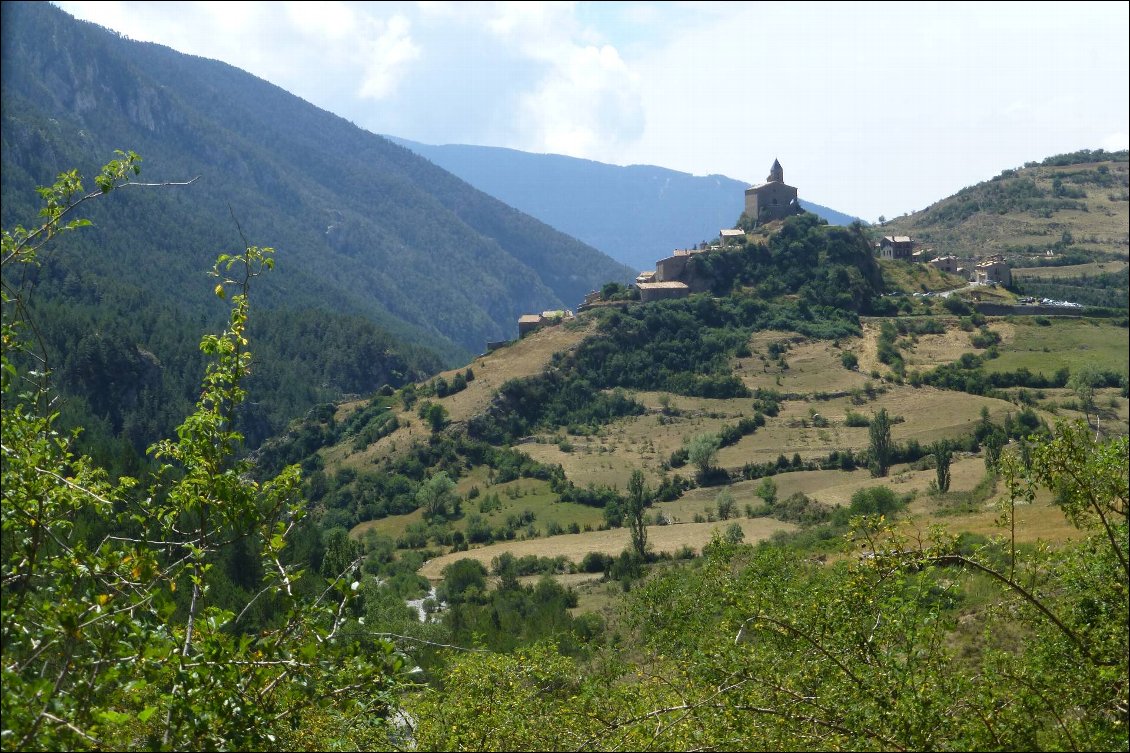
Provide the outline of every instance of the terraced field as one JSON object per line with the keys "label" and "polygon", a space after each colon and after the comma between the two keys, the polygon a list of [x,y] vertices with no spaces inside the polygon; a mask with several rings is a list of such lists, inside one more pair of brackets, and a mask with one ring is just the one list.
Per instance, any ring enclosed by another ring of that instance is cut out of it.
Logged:
{"label": "terraced field", "polygon": [[[861,337],[822,342],[786,332],[758,332],[749,339],[750,355],[734,360],[734,371],[750,389],[774,390],[784,396],[778,415],[767,417],[765,426],[718,452],[717,463],[735,473],[748,463],[763,463],[798,454],[805,460],[821,458],[836,450],[866,450],[870,430],[844,424],[849,411],[869,417],[883,408],[895,419],[891,435],[896,442],[915,440],[921,444],[970,434],[986,412],[996,424],[1020,409],[1010,401],[927,387],[915,387],[874,378],[870,371],[889,372],[875,357],[880,321],[867,320]],[[525,438],[516,447],[539,462],[561,465],[566,477],[579,487],[606,486],[625,491],[631,472],[640,468],[652,489],[673,472],[691,478],[694,467],[669,468],[670,456],[698,434],[717,431],[755,413],[751,398],[715,400],[654,392],[636,392],[631,395],[648,409],[645,414],[618,419],[585,436],[570,435],[560,428]],[[627,529],[600,530],[604,521],[602,509],[558,501],[546,482],[526,478],[497,484],[488,468],[473,468],[459,479],[455,491],[462,498],[463,516],[451,522],[454,530],[465,530],[468,515],[480,515],[495,529],[509,517],[526,513],[533,521],[517,531],[516,539],[435,557],[419,572],[434,580],[448,561],[469,556],[487,563],[503,551],[547,557],[564,556],[578,563],[589,551],[616,555],[629,544]],[[913,497],[906,526],[923,529],[935,523],[952,530],[996,536],[1000,488],[975,509],[955,510],[928,493],[935,471],[895,466],[887,479],[873,479],[867,470],[786,472],[773,477],[779,500],[799,491],[827,505],[846,505],[857,490],[880,484]],[[1102,368],[1126,370],[1127,330],[1110,321],[1053,320],[1045,326],[1021,317],[991,320],[988,327],[1001,336],[998,358],[988,361],[988,370],[1011,370],[1024,366],[1045,371],[1086,362]],[[737,521],[748,541],[756,541],[796,527],[770,518],[745,518],[745,510],[760,505],[757,481],[739,481],[724,488],[734,497],[739,519],[717,521],[717,496],[723,487],[691,488],[678,501],[655,503],[649,514],[672,524],[648,526],[654,551],[673,553],[686,546],[699,551],[714,533]],[[495,390],[506,380],[540,373],[557,350],[575,347],[587,331],[584,325],[547,329],[471,364],[476,377],[463,392],[438,400],[458,425],[487,407]],[[925,371],[976,350],[955,317],[936,317],[948,325],[946,333],[902,336],[897,342],[909,370]],[[428,438],[430,432],[413,412],[399,414],[408,425],[357,454],[338,446],[325,453],[326,463],[365,468],[384,455]],[[1048,498],[1017,512],[1018,539],[1059,541],[1076,534]],[[1106,431],[1130,431],[1130,403],[1118,389],[1102,389],[1096,396]],[[974,491],[985,478],[984,460],[978,454],[953,458],[951,496]],[[1049,422],[1082,417],[1068,390],[1044,390],[1037,393],[1037,414]],[[370,531],[395,538],[423,517],[417,512],[359,524],[351,533],[359,537]],[[847,350],[858,355],[860,369],[845,369],[840,358]],[[481,507],[488,494],[501,502],[493,509]],[[581,531],[547,537],[549,528]],[[360,404],[342,406],[343,416]]]}

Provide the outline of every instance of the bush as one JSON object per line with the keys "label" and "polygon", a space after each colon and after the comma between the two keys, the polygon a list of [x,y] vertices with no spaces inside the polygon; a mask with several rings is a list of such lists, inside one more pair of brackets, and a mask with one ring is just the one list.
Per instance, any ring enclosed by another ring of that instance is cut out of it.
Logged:
{"label": "bush", "polygon": [[772,511],[772,515],[782,521],[796,523],[800,525],[812,525],[825,522],[830,519],[833,510],[829,506],[808,497],[801,492],[795,492],[784,500],[777,502]]}
{"label": "bush", "polygon": [[889,515],[905,507],[908,500],[900,497],[887,486],[875,486],[857,490],[852,496],[849,508],[851,514],[858,515]]}
{"label": "bush", "polygon": [[962,316],[966,316],[972,313],[972,310],[966,302],[955,296],[951,295],[944,299],[942,305],[946,310],[955,315]]}
{"label": "bush", "polygon": [[974,347],[982,349],[988,348],[1001,342],[1001,337],[998,333],[983,327],[980,331],[971,337],[971,342]]}
{"label": "bush", "polygon": [[608,571],[612,563],[612,557],[600,552],[589,552],[584,557],[580,565],[580,571],[587,573],[595,573]]}

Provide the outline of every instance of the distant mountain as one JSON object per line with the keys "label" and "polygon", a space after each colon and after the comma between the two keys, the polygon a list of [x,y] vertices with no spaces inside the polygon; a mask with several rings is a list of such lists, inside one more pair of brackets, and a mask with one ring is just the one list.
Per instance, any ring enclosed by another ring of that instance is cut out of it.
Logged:
{"label": "distant mountain", "polygon": [[515,337],[520,313],[576,306],[587,292],[610,280],[628,281],[636,271],[463,182],[425,159],[232,66],[125,38],[96,25],[77,21],[49,3],[4,3],[2,7],[0,168],[1,220],[5,228],[34,222],[39,203],[34,187],[51,184],[60,171],[77,167],[88,179],[121,148],[143,156],[141,180],[154,183],[200,177],[192,186],[125,190],[89,206],[95,226],[66,236],[33,274],[39,325],[57,355],[61,378],[89,403],[88,414],[105,419],[108,433],[131,432],[135,448],[169,427],[170,415],[191,398],[192,381],[201,367],[195,340],[222,315],[205,274],[218,253],[240,250],[244,242],[277,248],[277,271],[257,282],[253,323],[260,335],[256,378],[271,384],[261,395],[266,433],[313,402],[401,383],[440,365],[463,363],[489,341]]}
{"label": "distant mountain", "polygon": [[[744,192],[748,184],[720,175],[698,176],[649,165],[618,166],[554,154],[535,154],[504,148],[461,145],[427,145],[389,135],[389,139],[404,146],[487,193],[600,250],[635,269],[647,269],[670,251],[716,237],[720,229],[733,227],[744,208]],[[858,219],[803,200],[801,205],[834,225],[847,225]]]}

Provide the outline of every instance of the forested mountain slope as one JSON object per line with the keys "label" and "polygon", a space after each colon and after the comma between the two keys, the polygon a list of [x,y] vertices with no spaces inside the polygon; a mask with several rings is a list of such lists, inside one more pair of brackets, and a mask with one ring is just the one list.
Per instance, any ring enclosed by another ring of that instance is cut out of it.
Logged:
{"label": "forested mountain slope", "polygon": [[[217,252],[238,250],[246,243],[276,247],[280,271],[257,290],[263,309],[258,377],[277,389],[260,393],[268,431],[314,400],[398,383],[481,350],[485,342],[513,336],[520,313],[575,306],[585,293],[606,281],[628,279],[630,269],[490,197],[414,154],[229,65],[126,39],[92,24],[79,22],[45,2],[3,4],[2,222],[30,225],[36,213],[35,186],[52,183],[59,170],[75,168],[89,175],[118,149],[133,150],[143,157],[142,181],[194,181],[191,185],[127,190],[90,210],[95,227],[61,245],[36,273],[34,304],[61,367],[86,335],[113,343],[87,343],[97,356],[61,375],[75,385],[115,381],[128,402],[180,400],[199,372],[183,377],[177,373],[196,362],[195,339],[209,315],[210,286],[205,274]],[[119,409],[91,407],[120,431],[125,419]]]}

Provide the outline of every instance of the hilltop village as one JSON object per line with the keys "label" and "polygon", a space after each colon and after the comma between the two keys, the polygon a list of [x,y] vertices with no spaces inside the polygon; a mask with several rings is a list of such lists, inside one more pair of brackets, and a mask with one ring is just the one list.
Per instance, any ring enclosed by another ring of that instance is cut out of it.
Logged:
{"label": "hilltop village", "polygon": [[[646,270],[637,275],[633,286],[638,292],[638,300],[644,303],[667,299],[681,298],[709,289],[706,281],[695,277],[688,262],[694,255],[742,245],[752,230],[803,212],[798,199],[798,189],[785,183],[783,168],[779,160],[775,160],[765,181],[745,189],[745,207],[737,227],[721,229],[715,241],[673,251],[671,255],[657,261],[654,270]],[[1012,282],[1010,267],[1000,254],[981,258],[960,258],[951,254],[939,255],[931,248],[918,249],[918,241],[908,236],[885,236],[874,244],[877,258],[930,265],[946,273],[963,277],[972,283],[1009,286]],[[571,309],[520,315],[518,322],[519,339],[543,326],[554,324],[574,318]],[[576,310],[583,311],[605,300],[602,291],[591,291]],[[493,349],[504,343],[488,343],[488,350]]]}

